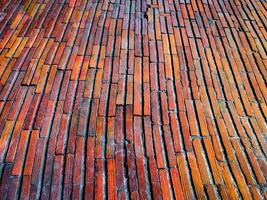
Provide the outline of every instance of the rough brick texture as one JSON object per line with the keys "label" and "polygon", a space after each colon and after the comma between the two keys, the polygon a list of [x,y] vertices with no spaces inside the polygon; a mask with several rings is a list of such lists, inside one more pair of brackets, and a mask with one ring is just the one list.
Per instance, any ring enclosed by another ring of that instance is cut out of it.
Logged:
{"label": "rough brick texture", "polygon": [[267,1],[263,0],[0,0],[0,199],[180,199],[267,199]]}

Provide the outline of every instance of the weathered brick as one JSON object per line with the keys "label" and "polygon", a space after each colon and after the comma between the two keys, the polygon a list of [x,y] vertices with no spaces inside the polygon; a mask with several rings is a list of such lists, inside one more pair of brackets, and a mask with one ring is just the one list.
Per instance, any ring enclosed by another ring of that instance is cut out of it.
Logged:
{"label": "weathered brick", "polygon": [[266,136],[267,96],[266,80],[267,72],[266,37],[266,3],[262,1],[191,1],[187,0],[173,1],[82,1],[72,0],[65,3],[62,1],[41,3],[34,1],[0,2],[0,49],[0,193],[4,198],[15,199],[152,199],[267,199],[267,194],[265,190],[267,169],[265,159],[267,152]]}

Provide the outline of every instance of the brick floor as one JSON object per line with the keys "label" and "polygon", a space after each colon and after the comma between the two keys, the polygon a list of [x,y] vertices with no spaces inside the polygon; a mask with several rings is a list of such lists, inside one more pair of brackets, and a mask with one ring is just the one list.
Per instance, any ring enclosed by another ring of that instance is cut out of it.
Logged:
{"label": "brick floor", "polygon": [[0,0],[0,188],[1,199],[188,199],[267,199],[267,12],[267,1],[261,0],[93,0]]}

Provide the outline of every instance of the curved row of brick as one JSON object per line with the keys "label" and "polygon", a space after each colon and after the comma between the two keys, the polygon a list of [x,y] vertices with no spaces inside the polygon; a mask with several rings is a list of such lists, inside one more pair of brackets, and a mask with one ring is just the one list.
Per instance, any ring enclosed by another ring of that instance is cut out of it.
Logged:
{"label": "curved row of brick", "polygon": [[262,0],[83,0],[0,0],[0,193],[1,199],[180,199],[267,199],[267,12],[267,2]]}

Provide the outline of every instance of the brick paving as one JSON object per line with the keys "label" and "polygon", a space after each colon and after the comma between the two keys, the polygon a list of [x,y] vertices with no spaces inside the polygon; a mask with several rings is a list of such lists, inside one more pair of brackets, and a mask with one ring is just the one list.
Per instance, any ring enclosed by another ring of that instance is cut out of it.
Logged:
{"label": "brick paving", "polygon": [[187,199],[267,199],[267,9],[267,1],[262,0],[70,0],[0,0],[0,188],[1,199]]}

